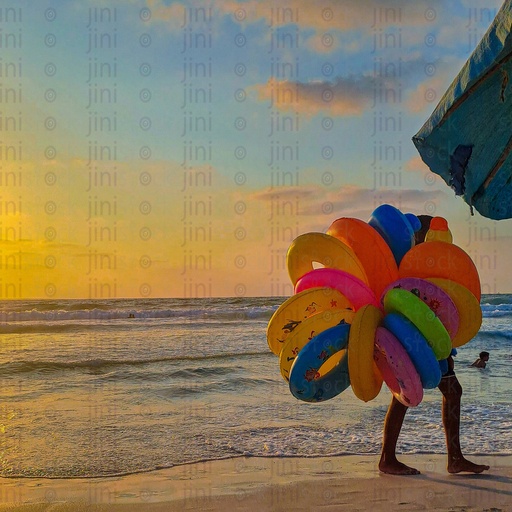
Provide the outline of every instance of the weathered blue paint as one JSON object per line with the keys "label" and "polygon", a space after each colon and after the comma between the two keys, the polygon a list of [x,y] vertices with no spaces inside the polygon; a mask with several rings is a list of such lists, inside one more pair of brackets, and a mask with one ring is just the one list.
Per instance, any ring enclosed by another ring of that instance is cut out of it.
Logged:
{"label": "weathered blue paint", "polygon": [[413,141],[423,160],[433,172],[437,174],[483,216],[493,219],[512,218],[512,104],[512,0],[506,0],[487,32],[446,92],[430,117],[414,137]]}

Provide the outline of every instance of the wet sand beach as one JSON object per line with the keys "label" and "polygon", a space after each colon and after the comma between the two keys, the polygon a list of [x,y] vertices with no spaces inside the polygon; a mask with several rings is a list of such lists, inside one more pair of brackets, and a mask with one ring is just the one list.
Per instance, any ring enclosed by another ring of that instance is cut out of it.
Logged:
{"label": "wet sand beach", "polygon": [[377,467],[378,457],[374,455],[351,455],[334,457],[304,458],[277,458],[243,457],[177,466],[169,469],[116,477],[79,479],[0,479],[0,511],[35,512],[169,512],[187,510],[210,511],[282,511],[287,510],[332,512],[342,510],[379,512],[392,510],[401,511],[431,510],[451,512],[503,512],[512,510],[512,456],[471,456],[471,460],[492,466],[489,471],[480,475],[463,474],[451,475],[446,472],[444,455],[413,455],[400,457],[404,462],[419,468],[421,475],[412,477],[392,476],[379,473]]}

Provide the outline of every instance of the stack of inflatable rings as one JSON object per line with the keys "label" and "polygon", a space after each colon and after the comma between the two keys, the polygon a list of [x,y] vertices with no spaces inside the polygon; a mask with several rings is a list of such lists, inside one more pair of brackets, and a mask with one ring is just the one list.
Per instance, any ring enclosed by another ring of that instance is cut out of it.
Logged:
{"label": "stack of inflatable rings", "polygon": [[[445,219],[435,216],[427,229],[414,214],[404,214],[391,205],[384,204],[378,207],[367,222],[353,218],[341,218],[334,221],[325,233],[312,232],[300,235],[290,245],[287,255],[287,268],[295,293],[275,311],[267,326],[267,339],[270,350],[279,357],[281,375],[288,383],[293,396],[307,402],[325,401],[338,395],[350,386],[357,397],[366,402],[378,396],[384,382],[395,397],[406,406],[417,406],[423,398],[423,389],[435,388],[440,381],[446,361],[452,350],[470,341],[479,330],[482,319],[480,304],[480,283],[477,270],[469,255],[454,244]],[[426,232],[423,243],[415,244],[415,233]]]}

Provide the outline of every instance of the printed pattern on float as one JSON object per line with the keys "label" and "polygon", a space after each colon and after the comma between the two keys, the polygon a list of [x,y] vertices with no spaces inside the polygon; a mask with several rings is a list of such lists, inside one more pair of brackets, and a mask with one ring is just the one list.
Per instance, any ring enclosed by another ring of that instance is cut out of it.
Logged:
{"label": "printed pattern on float", "polygon": [[274,354],[279,355],[285,343],[288,336],[306,319],[312,316],[323,312],[344,309],[350,309],[352,306],[348,299],[340,292],[332,288],[322,287],[306,289],[305,290],[290,297],[275,311],[270,320],[267,327],[267,341],[270,349]]}
{"label": "printed pattern on float", "polygon": [[279,357],[281,374],[286,381],[288,381],[290,370],[295,359],[306,344],[318,334],[340,323],[344,323],[351,324],[355,313],[351,310],[336,310],[334,311],[329,311],[309,317],[289,336],[280,353]]}
{"label": "printed pattern on float", "polygon": [[[307,402],[316,402],[328,400],[336,396],[350,386],[348,366],[348,359],[345,348],[347,347],[350,325],[343,323],[326,330],[311,339],[298,355],[291,367],[289,387],[293,396]],[[319,370],[329,359],[343,350],[343,356],[337,365],[325,374],[320,374]]]}

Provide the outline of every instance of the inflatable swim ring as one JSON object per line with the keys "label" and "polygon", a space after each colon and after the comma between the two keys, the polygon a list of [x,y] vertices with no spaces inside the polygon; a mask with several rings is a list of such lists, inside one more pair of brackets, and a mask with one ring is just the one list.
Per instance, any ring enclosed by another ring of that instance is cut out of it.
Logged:
{"label": "inflatable swim ring", "polygon": [[298,236],[292,243],[289,248],[287,254],[287,267],[289,276],[294,287],[300,277],[314,269],[313,262],[321,263],[324,267],[342,269],[355,276],[366,284],[368,283],[367,277],[362,264],[353,251],[345,244],[339,240],[331,236],[321,233],[313,232]]}
{"label": "inflatable swim ring", "polygon": [[413,293],[425,302],[428,306],[442,322],[452,339],[455,337],[459,327],[459,313],[455,304],[448,293],[447,293],[440,287],[428,280],[410,277],[408,278],[402,278],[392,283],[385,289],[381,299],[382,305],[384,296],[390,289],[397,288],[406,290]]}
{"label": "inflatable swim ring", "polygon": [[348,359],[345,355],[338,364],[323,376],[319,375],[318,370],[328,359],[338,352],[346,348],[348,341],[350,324],[341,324],[324,331],[316,336],[300,351],[291,368],[289,385],[291,393],[300,400],[308,402],[316,402],[328,400],[336,396],[346,389],[350,384],[348,369]]}
{"label": "inflatable swim ring", "polygon": [[398,268],[392,252],[388,245],[379,233],[367,223],[361,220],[353,218],[339,218],[333,222],[327,231],[327,233],[343,242],[352,249],[361,262],[367,275],[369,286],[378,298],[382,294],[383,290],[389,283],[398,279]]}
{"label": "inflatable swim ring", "polygon": [[439,363],[425,338],[417,328],[408,319],[397,313],[390,313],[384,317],[384,325],[399,341],[406,351],[420,377],[421,382],[423,389],[431,389],[437,387],[442,376]]}
{"label": "inflatable swim ring", "polygon": [[424,302],[414,294],[406,290],[394,288],[388,291],[384,297],[384,308],[386,313],[400,313],[411,321],[419,330],[426,339],[433,351],[437,359],[444,359],[449,356],[452,346],[450,336],[444,326],[441,322]]}
{"label": "inflatable swim ring", "polygon": [[421,225],[419,220],[413,214],[404,214],[396,208],[387,204],[383,204],[376,208],[367,223],[376,230],[386,242],[390,248],[398,266],[403,257],[415,244],[414,232],[419,229]]}
{"label": "inflatable swim ring", "polygon": [[399,266],[399,277],[441,278],[455,281],[469,289],[479,301],[481,297],[481,287],[477,269],[475,265],[468,254],[456,245],[445,242],[437,241],[430,241],[418,245],[412,248],[403,258]]}
{"label": "inflatable swim ring", "polygon": [[470,341],[478,332],[482,322],[482,312],[479,301],[467,288],[452,280],[439,278],[427,278],[432,282],[444,290],[452,299],[455,304],[459,314],[460,319],[458,332],[452,340],[452,347],[459,347]]}
{"label": "inflatable swim ring", "polygon": [[375,296],[371,289],[362,281],[348,272],[342,270],[329,268],[319,268],[311,271],[300,278],[295,286],[295,292],[298,293],[306,289],[317,287],[329,287],[337,290],[347,298],[356,310],[366,304],[370,304],[379,307]]}
{"label": "inflatable swim ring", "polygon": [[374,357],[377,365],[382,375],[384,381],[394,396],[404,405],[411,407],[417,406],[421,401],[423,397],[423,390],[420,378],[416,370],[407,353],[400,343],[392,333],[383,327],[378,327],[376,331]]}
{"label": "inflatable swim ring", "polygon": [[344,295],[335,289],[323,287],[324,288],[311,288],[290,297],[284,302],[279,307],[272,316],[267,326],[267,340],[270,350],[278,356],[287,338],[306,318],[325,311],[341,310],[353,307]]}
{"label": "inflatable swim ring", "polygon": [[300,352],[310,340],[325,330],[341,323],[351,324],[355,313],[351,310],[336,310],[334,311],[327,311],[310,317],[303,321],[301,325],[289,335],[281,350],[279,357],[281,375],[288,381],[291,367],[294,361]]}
{"label": "inflatable swim ring", "polygon": [[373,355],[374,351],[374,342],[376,329],[382,321],[383,315],[379,309],[369,304],[360,308],[355,314],[351,324],[348,347],[348,361],[351,384],[354,394],[360,399],[367,402],[375,398],[379,393],[381,389],[383,381],[382,377],[376,366]]}

